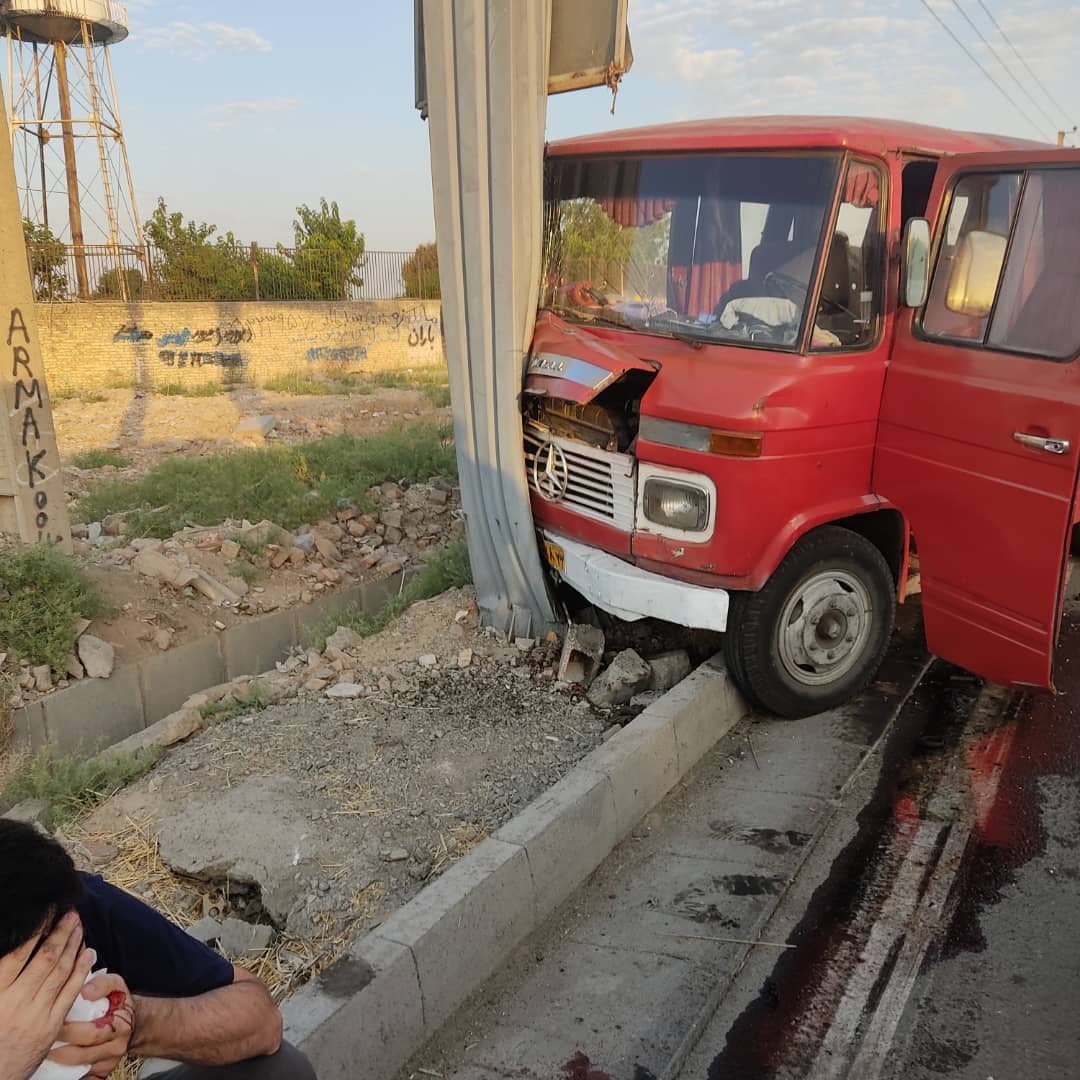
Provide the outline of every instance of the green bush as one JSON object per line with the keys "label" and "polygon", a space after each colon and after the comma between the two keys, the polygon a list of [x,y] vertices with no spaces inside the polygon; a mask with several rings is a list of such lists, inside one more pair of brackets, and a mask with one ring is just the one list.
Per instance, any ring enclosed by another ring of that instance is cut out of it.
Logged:
{"label": "green bush", "polygon": [[148,750],[133,754],[103,754],[92,757],[67,756],[58,758],[46,749],[17,767],[0,793],[0,806],[9,807],[28,799],[43,799],[50,805],[44,822],[50,829],[60,827],[76,819],[150,770],[160,755],[160,750]]}
{"label": "green bush", "polygon": [[101,449],[91,449],[75,455],[69,462],[73,467],[83,470],[97,469],[110,466],[118,468],[125,468],[131,465],[131,459],[117,452]]}
{"label": "green bush", "polygon": [[144,477],[133,481],[107,480],[95,485],[77,502],[76,513],[84,521],[97,521],[112,513],[127,513],[130,535],[165,538],[187,525],[211,525],[227,519],[270,520],[290,529],[327,515],[343,500],[363,506],[370,486],[388,480],[426,480],[435,476],[456,477],[455,454],[446,429],[433,424],[416,424],[362,439],[344,435],[289,447],[272,447],[207,458],[165,461]]}
{"label": "green bush", "polygon": [[325,645],[325,638],[339,626],[347,626],[363,636],[370,636],[380,631],[416,602],[438,595],[452,588],[462,587],[472,582],[471,568],[466,542],[456,540],[438,551],[424,566],[422,570],[408,581],[399,595],[373,614],[356,609],[333,617],[320,632],[320,645]]}
{"label": "green bush", "polygon": [[0,550],[0,649],[39,664],[47,663],[56,670],[63,671],[76,644],[75,625],[80,618],[93,618],[105,609],[98,591],[71,559],[56,550],[43,546],[23,548],[7,548]]}

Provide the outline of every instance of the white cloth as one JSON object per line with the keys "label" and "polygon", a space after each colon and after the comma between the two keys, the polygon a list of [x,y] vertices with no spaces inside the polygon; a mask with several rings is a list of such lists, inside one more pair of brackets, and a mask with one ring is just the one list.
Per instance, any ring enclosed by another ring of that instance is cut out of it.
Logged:
{"label": "white cloth", "polygon": [[[46,1059],[32,1076],[30,1080],[82,1080],[91,1070],[90,1065],[67,1066]],[[68,1022],[92,1022],[107,1015],[109,1008],[108,997],[94,1002],[87,1001],[81,994],[76,999],[66,1018]],[[107,974],[104,969],[87,975],[84,986],[97,976]],[[56,1041],[51,1048],[54,1050],[66,1044]]]}
{"label": "white cloth", "polygon": [[799,318],[799,308],[789,299],[773,297],[747,297],[733,300],[726,304],[720,318],[720,324],[727,329],[731,329],[737,325],[740,316],[745,315],[772,326],[784,326],[796,323]]}

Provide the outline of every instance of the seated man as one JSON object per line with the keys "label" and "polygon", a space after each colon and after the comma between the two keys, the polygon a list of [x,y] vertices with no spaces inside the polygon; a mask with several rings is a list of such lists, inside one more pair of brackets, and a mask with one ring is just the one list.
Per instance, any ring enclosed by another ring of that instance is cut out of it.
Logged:
{"label": "seated man", "polygon": [[[162,1080],[315,1080],[311,1066],[297,1050],[282,1042],[281,1014],[261,982],[243,969],[236,968],[133,897],[93,876],[78,873],[64,847],[28,825],[0,818],[0,1033],[0,1080],[27,1080],[45,1063],[44,1076],[50,1063],[81,1067],[84,1075],[106,1078],[125,1054],[185,1063],[156,1074]],[[98,1022],[66,1022],[67,1013],[81,991],[86,1001],[109,1001],[108,1017]],[[108,970],[85,984],[92,970]],[[66,1044],[52,1051],[54,1042]]]}

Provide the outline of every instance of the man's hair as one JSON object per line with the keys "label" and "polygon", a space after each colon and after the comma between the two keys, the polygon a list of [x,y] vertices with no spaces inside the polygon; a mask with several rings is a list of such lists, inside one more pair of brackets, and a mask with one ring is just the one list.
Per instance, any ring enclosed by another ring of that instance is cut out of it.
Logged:
{"label": "man's hair", "polygon": [[80,881],[71,857],[57,841],[43,834],[32,825],[0,818],[0,958],[15,951],[41,931],[48,930],[65,914],[75,906],[81,891]]}

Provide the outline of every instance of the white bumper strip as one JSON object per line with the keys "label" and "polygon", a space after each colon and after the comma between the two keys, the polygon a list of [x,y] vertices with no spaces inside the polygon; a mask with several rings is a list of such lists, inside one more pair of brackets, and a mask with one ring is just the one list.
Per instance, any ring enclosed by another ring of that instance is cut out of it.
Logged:
{"label": "white bumper strip", "polygon": [[726,629],[729,606],[728,591],[718,588],[714,589],[682,582],[641,569],[607,553],[545,530],[544,537],[563,548],[566,568],[559,575],[593,604],[606,612],[626,621],[634,621],[652,616],[678,625],[721,632]]}

